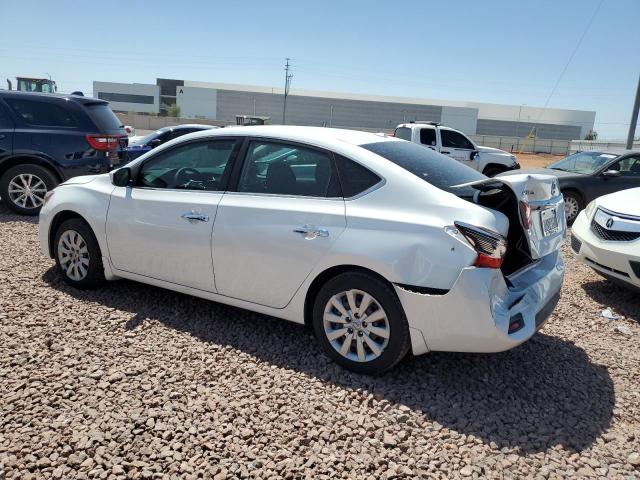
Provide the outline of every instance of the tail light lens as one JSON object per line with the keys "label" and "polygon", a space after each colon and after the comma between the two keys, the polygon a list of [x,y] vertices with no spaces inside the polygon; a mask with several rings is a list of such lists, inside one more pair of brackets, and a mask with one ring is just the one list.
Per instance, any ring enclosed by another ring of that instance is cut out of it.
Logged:
{"label": "tail light lens", "polygon": [[476,251],[478,255],[474,265],[479,267],[490,268],[500,268],[507,250],[507,240],[500,234],[484,228],[475,226],[460,222],[455,222],[455,225],[465,238]]}
{"label": "tail light lens", "polygon": [[91,135],[86,135],[86,139],[89,144],[94,150],[101,151],[112,151],[117,149],[119,144],[120,136],[118,135],[112,135],[90,134]]}
{"label": "tail light lens", "polygon": [[523,227],[528,231],[531,227],[532,223],[531,212],[531,208],[529,204],[523,201],[519,201],[519,208],[520,216]]}

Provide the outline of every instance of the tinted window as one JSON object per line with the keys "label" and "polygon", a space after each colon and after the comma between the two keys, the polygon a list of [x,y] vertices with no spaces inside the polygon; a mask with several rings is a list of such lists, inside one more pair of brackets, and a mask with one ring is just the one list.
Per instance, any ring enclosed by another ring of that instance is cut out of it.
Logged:
{"label": "tinted window", "polygon": [[0,128],[5,129],[10,128],[8,129],[14,128],[13,120],[10,118],[8,113],[2,105],[0,103]]}
{"label": "tinted window", "polygon": [[609,167],[609,170],[615,170],[619,171],[622,176],[640,176],[640,157],[627,157],[615,163]]}
{"label": "tinted window", "polygon": [[472,196],[475,190],[470,187],[462,188],[450,188],[455,185],[485,179],[484,175],[469,167],[451,158],[415,144],[406,142],[387,141],[362,145],[360,146],[389,160],[440,189],[462,196]]}
{"label": "tinted window", "polygon": [[163,141],[168,141],[182,136],[191,133],[198,131],[200,131],[200,129],[192,128],[185,128],[181,129],[176,129],[170,132],[167,136]]}
{"label": "tinted window", "polygon": [[138,185],[148,187],[174,189],[219,191],[221,187],[220,182],[236,144],[236,140],[218,140],[214,141],[195,142],[173,148],[165,152],[160,153],[144,164],[140,172]]}
{"label": "tinted window", "polygon": [[122,122],[117,118],[108,105],[104,104],[88,104],[86,107],[90,117],[96,125],[100,131],[104,132],[112,130],[118,130],[123,128]]}
{"label": "tinted window", "polygon": [[336,163],[338,170],[343,196],[347,198],[355,196],[365,191],[380,182],[381,179],[377,175],[361,165],[353,161],[340,156],[336,156]]}
{"label": "tinted window", "polygon": [[436,133],[435,129],[431,128],[422,128],[420,131],[420,140],[421,144],[425,145],[434,146],[437,144],[436,139]]}
{"label": "tinted window", "polygon": [[64,127],[74,127],[78,125],[75,119],[67,109],[53,103],[19,99],[6,99],[6,101],[16,114],[23,119],[27,123],[31,125]]}
{"label": "tinted window", "polygon": [[334,197],[339,196],[339,183],[330,158],[326,153],[293,145],[256,141],[250,144],[241,174],[238,191],[243,192],[322,197]]}
{"label": "tinted window", "polygon": [[115,102],[129,103],[148,104],[154,104],[154,96],[144,95],[128,94],[105,92],[98,92],[98,98],[103,100]]}
{"label": "tinted window", "polygon": [[395,137],[398,138],[405,140],[411,141],[411,129],[406,127],[400,127],[395,130]]}
{"label": "tinted window", "polygon": [[467,138],[463,135],[457,132],[449,130],[441,129],[440,128],[440,132],[442,144],[443,147],[451,148],[468,149],[474,149],[474,147]]}

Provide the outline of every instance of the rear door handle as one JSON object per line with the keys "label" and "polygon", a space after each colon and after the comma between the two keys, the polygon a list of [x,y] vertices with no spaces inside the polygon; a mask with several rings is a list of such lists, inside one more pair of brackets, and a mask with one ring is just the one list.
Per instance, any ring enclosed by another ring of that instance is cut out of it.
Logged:
{"label": "rear door handle", "polygon": [[202,222],[208,222],[209,220],[209,216],[205,214],[202,214],[193,212],[189,212],[187,213],[183,213],[180,217],[187,220],[191,223]]}
{"label": "rear door handle", "polygon": [[309,225],[305,225],[294,229],[293,232],[297,233],[304,234],[306,239],[312,239],[318,237],[325,237],[325,238],[329,236],[329,231],[323,228],[319,228]]}
{"label": "rear door handle", "polygon": [[448,151],[442,151],[440,153],[445,154],[449,154],[452,152]]}

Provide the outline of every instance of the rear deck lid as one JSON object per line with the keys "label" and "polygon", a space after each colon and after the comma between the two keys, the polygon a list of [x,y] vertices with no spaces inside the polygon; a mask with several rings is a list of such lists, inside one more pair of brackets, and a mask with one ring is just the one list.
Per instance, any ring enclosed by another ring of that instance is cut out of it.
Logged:
{"label": "rear deck lid", "polygon": [[566,221],[564,211],[564,201],[559,189],[557,178],[552,175],[530,174],[513,174],[508,176],[489,178],[457,185],[452,188],[460,188],[471,187],[478,190],[487,191],[493,189],[509,188],[514,194],[518,202],[518,207],[521,225],[525,233],[533,260],[541,258],[558,249],[562,246],[566,232]]}

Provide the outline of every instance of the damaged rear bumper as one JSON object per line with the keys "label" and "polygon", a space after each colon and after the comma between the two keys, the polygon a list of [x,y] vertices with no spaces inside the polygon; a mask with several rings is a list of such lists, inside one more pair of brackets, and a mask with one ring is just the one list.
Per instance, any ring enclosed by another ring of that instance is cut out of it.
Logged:
{"label": "damaged rear bumper", "polygon": [[[413,292],[396,285],[395,289],[404,308],[410,328],[413,353],[417,355],[431,351],[481,352],[496,352],[510,349],[526,341],[542,326],[557,304],[564,275],[564,265],[560,252],[556,250],[524,269],[512,275],[506,280],[499,269],[468,267],[463,269],[451,290],[443,295],[432,295]],[[510,324],[517,320],[521,326],[509,333]]]}

